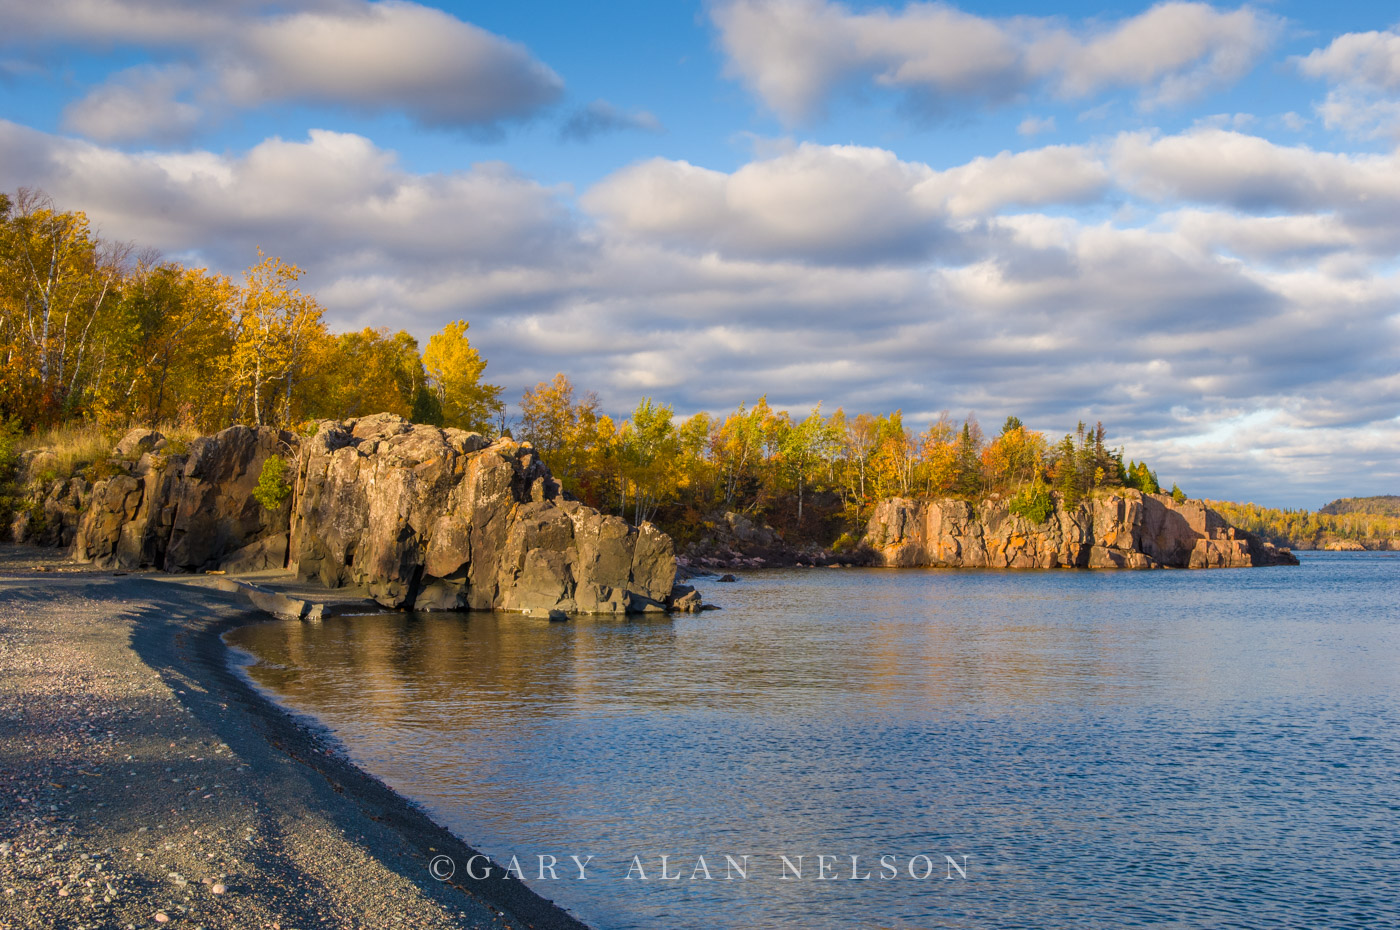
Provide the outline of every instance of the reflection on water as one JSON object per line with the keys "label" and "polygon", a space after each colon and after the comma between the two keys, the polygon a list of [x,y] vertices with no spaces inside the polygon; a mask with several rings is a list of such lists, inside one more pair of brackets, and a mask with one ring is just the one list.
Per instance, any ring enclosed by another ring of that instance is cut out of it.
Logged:
{"label": "reflection on water", "polygon": [[[359,762],[503,863],[516,855],[532,886],[598,927],[884,927],[1363,926],[1400,922],[1400,696],[1400,560],[1379,554],[1316,554],[1299,569],[1137,573],[1026,573],[821,570],[757,573],[706,590],[726,610],[677,619],[545,621],[506,614],[382,615],[309,624],[273,622],[236,630],[228,640],[258,657],[248,673],[288,705],[321,719]],[[908,877],[909,860],[925,854],[936,867],[927,881]],[[538,880],[538,855],[559,857],[558,880]],[[748,880],[725,881],[726,854],[748,864]],[[783,857],[803,857],[803,878],[783,880]],[[891,856],[901,877],[882,882],[879,856]],[[594,857],[580,882],[568,856]],[[967,865],[964,880],[944,857]]]}

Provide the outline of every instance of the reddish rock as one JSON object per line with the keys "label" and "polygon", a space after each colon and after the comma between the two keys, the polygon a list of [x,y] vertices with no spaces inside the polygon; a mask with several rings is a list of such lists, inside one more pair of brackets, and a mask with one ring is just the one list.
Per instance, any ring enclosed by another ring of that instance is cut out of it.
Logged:
{"label": "reddish rock", "polygon": [[891,567],[939,566],[943,567],[1038,568],[1076,567],[1141,569],[1169,567],[1188,568],[1242,567],[1297,564],[1296,557],[1232,526],[1198,499],[1178,502],[1167,495],[1144,495],[1134,490],[1123,490],[1085,500],[1069,511],[1057,497],[1054,511],[1042,525],[1010,513],[1005,502],[993,500],[976,507],[966,501],[889,499],[878,504],[862,541],[875,555],[875,563]]}

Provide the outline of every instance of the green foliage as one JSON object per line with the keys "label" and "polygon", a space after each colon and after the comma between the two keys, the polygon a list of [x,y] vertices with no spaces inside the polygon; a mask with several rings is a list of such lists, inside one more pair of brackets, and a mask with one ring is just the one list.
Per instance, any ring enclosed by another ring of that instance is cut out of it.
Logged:
{"label": "green foliage", "polygon": [[[0,420],[0,539],[7,538],[19,496],[19,489],[16,485],[18,462],[18,446],[22,433],[21,425],[17,418]],[[7,207],[7,203],[0,203],[1,207]]]}
{"label": "green foliage", "polygon": [[1361,514],[1400,517],[1400,496],[1392,495],[1380,495],[1361,498],[1343,498],[1332,501],[1318,510],[1320,515],[1340,516],[1348,514]]}
{"label": "green foliage", "polygon": [[415,423],[439,426],[444,426],[444,417],[442,405],[438,397],[427,385],[423,384],[416,389],[413,396],[410,419]]}
{"label": "green foliage", "polygon": [[273,455],[266,459],[262,467],[258,483],[253,493],[254,498],[268,511],[273,511],[279,508],[293,490],[285,479],[287,468],[286,462],[281,456]]}
{"label": "green foliage", "polygon": [[843,532],[833,543],[831,547],[832,551],[836,553],[845,553],[853,551],[859,547],[860,539],[858,536],[850,532]]}
{"label": "green foliage", "polygon": [[78,472],[86,480],[92,483],[114,477],[120,474],[125,474],[126,471],[118,460],[110,458],[102,458],[85,466]]}
{"label": "green foliage", "polygon": [[1124,480],[1124,486],[1136,489],[1145,494],[1161,494],[1161,488],[1156,474],[1148,469],[1146,463],[1136,463],[1130,462],[1126,469]]}
{"label": "green foliage", "polygon": [[1262,507],[1255,504],[1211,501],[1209,505],[1234,525],[1278,545],[1301,549],[1320,549],[1337,542],[1357,542],[1368,548],[1400,548],[1400,515],[1354,511],[1331,514],[1326,507],[1314,513],[1303,509],[1282,509]]}
{"label": "green foliage", "polygon": [[1187,499],[1187,495],[1174,483],[1170,492],[1172,499],[1179,504]]}
{"label": "green foliage", "polygon": [[1048,487],[1038,476],[1031,484],[1023,487],[1013,496],[1008,505],[1010,512],[1039,525],[1044,524],[1054,512],[1054,503]]}
{"label": "green foliage", "polygon": [[0,420],[0,483],[14,481],[18,463],[18,448],[22,433],[22,428],[18,418],[11,418],[4,420]]}

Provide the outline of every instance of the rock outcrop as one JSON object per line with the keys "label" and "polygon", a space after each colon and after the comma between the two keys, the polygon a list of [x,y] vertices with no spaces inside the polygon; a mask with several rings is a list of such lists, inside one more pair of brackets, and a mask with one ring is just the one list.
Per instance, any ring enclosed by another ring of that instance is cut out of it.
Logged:
{"label": "rock outcrop", "polygon": [[[689,587],[675,585],[676,562],[671,539],[649,524],[637,527],[566,498],[530,446],[504,439],[491,443],[478,434],[413,424],[390,414],[343,421],[323,421],[311,438],[273,429],[238,426],[193,441],[178,453],[158,432],[134,429],[100,470],[111,475],[89,483],[81,478],[32,486],[36,498],[11,527],[15,540],[71,546],[74,557],[107,568],[158,568],[174,572],[217,570],[234,572],[287,567],[328,587],[363,586],[385,607],[438,610],[501,609],[548,615],[700,609],[699,599]],[[266,462],[274,455],[286,461],[284,500],[271,511],[253,496]]]}
{"label": "rock outcrop", "polygon": [[648,523],[639,527],[562,497],[559,486],[529,445],[502,439],[490,445],[479,434],[412,425],[397,417],[382,415],[344,423],[326,421],[301,448],[291,534],[291,564],[303,578],[319,578],[326,586],[365,585],[382,605],[426,609],[500,609],[539,612],[617,613],[665,610],[672,595],[676,566],[671,539]]}
{"label": "rock outcrop", "polygon": [[1199,500],[1177,501],[1166,495],[1145,495],[1131,489],[1091,498],[1068,510],[1057,496],[1053,512],[1042,525],[1010,513],[1006,502],[993,500],[977,507],[965,501],[890,499],[879,503],[868,525],[863,542],[874,554],[876,564],[894,567],[1077,568],[1209,568],[1299,564],[1290,551],[1276,547],[1234,527]]}

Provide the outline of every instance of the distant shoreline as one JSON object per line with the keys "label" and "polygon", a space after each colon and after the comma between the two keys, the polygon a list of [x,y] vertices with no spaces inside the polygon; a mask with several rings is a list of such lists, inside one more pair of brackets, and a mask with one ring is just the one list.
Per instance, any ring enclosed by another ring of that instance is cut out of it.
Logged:
{"label": "distant shoreline", "polygon": [[423,811],[331,750],[328,744],[259,694],[230,667],[222,633],[265,616],[237,605],[228,595],[156,573],[112,573],[64,562],[56,550],[0,545],[0,714],[9,732],[0,743],[0,881],[0,924],[18,928],[165,922],[213,927],[346,925],[446,928],[528,925],[545,930],[587,930],[586,926],[517,881],[473,881],[463,874],[438,882],[428,870],[433,856],[444,854],[463,862],[478,853],[428,818]]}

